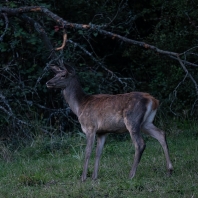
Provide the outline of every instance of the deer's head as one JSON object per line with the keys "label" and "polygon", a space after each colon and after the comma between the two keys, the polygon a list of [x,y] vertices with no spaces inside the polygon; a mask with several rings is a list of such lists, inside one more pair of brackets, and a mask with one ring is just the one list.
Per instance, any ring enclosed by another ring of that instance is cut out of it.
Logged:
{"label": "deer's head", "polygon": [[49,88],[59,88],[63,89],[66,88],[75,74],[75,72],[73,71],[70,73],[66,68],[62,69],[56,66],[52,66],[51,68],[56,75],[46,83],[46,86]]}

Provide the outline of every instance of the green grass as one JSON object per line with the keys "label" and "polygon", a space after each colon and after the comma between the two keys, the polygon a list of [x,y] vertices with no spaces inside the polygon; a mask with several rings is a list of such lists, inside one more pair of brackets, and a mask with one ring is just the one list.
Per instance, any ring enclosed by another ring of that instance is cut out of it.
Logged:
{"label": "green grass", "polygon": [[134,148],[129,137],[119,139],[111,136],[107,139],[101,161],[98,180],[92,181],[90,177],[92,173],[93,167],[95,150],[94,150],[89,167],[88,178],[83,184],[80,180],[82,170],[85,140],[82,136],[58,138],[46,139],[40,136],[28,146],[22,149],[13,151],[2,144],[0,148],[0,197],[3,198],[63,198],[71,197],[78,198],[98,197],[105,198],[118,198],[137,197],[141,198],[148,197],[156,198],[163,197],[163,198],[198,197],[198,133],[196,124],[192,125],[186,124],[176,123],[177,126],[168,129],[168,141],[170,153],[174,168],[174,174],[169,178],[166,173],[165,160],[163,152],[158,142],[151,138],[145,137],[147,146],[134,179],[129,180],[128,177],[133,158]]}

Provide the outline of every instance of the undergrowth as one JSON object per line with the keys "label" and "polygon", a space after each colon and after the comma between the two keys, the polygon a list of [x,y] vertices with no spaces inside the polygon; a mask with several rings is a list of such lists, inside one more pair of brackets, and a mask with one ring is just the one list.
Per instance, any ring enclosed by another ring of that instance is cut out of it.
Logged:
{"label": "undergrowth", "polygon": [[158,122],[159,127],[166,130],[171,159],[174,167],[174,171],[172,176],[168,177],[166,173],[165,158],[160,144],[155,140],[147,136],[144,137],[147,146],[140,163],[135,177],[131,180],[127,179],[131,166],[134,153],[134,147],[132,146],[130,138],[128,134],[122,135],[109,135],[103,151],[99,172],[99,178],[95,181],[90,180],[93,168],[95,153],[94,149],[89,166],[88,177],[87,181],[83,183],[79,182],[82,172],[85,144],[86,142],[84,134],[78,132],[75,134],[65,134],[61,136],[54,136],[38,135],[28,144],[21,144],[16,150],[8,144],[1,143],[0,148],[0,197],[6,198],[31,197],[43,198],[56,197],[111,197],[124,197],[163,197],[167,198],[176,197],[198,197],[198,173],[197,169],[198,161],[198,148],[197,144],[198,134],[198,126],[196,121],[189,121],[174,120],[170,121]]}

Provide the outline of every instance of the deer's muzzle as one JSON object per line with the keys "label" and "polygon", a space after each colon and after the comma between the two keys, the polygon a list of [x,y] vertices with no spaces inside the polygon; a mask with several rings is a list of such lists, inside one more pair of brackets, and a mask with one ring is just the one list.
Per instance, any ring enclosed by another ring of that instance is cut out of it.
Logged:
{"label": "deer's muzzle", "polygon": [[56,85],[55,84],[49,81],[47,83],[46,81],[46,85],[48,88],[52,88]]}

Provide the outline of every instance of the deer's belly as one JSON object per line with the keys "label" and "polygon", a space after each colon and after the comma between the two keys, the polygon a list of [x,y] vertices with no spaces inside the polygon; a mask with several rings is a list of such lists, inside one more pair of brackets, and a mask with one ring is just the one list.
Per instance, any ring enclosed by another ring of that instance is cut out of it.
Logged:
{"label": "deer's belly", "polygon": [[127,131],[126,126],[123,119],[122,115],[118,114],[110,115],[104,114],[100,116],[95,116],[89,117],[91,116],[80,118],[79,121],[80,121],[83,132],[87,133],[89,131],[94,131],[97,133],[112,133],[110,132],[122,133]]}
{"label": "deer's belly", "polygon": [[107,117],[100,120],[98,120],[97,125],[97,131],[98,133],[103,132],[115,132],[120,133],[125,132],[127,131],[123,118],[119,116],[114,116],[110,117]]}

